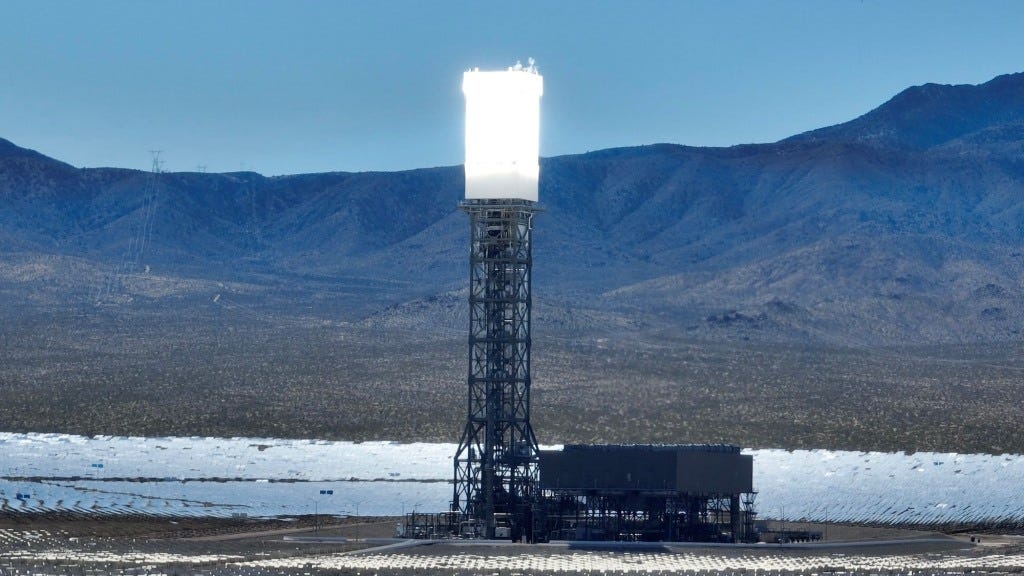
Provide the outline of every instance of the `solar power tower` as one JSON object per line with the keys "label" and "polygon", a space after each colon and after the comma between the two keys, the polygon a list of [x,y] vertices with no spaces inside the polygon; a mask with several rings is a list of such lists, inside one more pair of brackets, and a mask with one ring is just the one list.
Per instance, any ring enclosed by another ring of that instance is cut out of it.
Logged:
{"label": "solar power tower", "polygon": [[465,199],[459,206],[470,217],[470,264],[467,420],[454,461],[454,491],[452,509],[473,520],[486,538],[532,539],[531,505],[538,491],[538,445],[530,423],[530,399],[532,224],[538,210],[539,142],[539,106],[543,83],[532,63],[527,67],[518,65],[503,71],[470,70],[463,75],[463,90],[466,100],[466,124]]}

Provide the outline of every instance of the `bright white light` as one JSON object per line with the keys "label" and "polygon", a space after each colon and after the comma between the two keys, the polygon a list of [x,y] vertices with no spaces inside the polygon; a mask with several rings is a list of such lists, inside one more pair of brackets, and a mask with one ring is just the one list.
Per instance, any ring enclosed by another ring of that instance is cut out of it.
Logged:
{"label": "bright white light", "polygon": [[467,199],[511,199],[538,200],[540,97],[543,91],[542,78],[532,66],[525,68],[518,65],[505,71],[469,71],[464,74],[463,89],[466,99],[466,155],[465,166]]}

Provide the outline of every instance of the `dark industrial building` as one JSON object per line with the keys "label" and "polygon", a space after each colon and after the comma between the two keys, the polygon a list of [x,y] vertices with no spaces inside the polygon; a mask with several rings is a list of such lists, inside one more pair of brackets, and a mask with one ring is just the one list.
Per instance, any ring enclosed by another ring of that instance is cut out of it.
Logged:
{"label": "dark industrial building", "polygon": [[722,445],[566,445],[562,451],[540,451],[540,487],[546,516],[544,539],[591,540],[707,541],[739,542],[755,540],[751,456],[741,454],[739,447]]}

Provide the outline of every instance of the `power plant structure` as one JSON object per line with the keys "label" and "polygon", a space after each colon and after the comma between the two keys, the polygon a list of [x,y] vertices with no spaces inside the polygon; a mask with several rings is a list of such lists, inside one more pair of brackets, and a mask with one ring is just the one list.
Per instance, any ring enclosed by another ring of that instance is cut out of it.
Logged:
{"label": "power plant structure", "polygon": [[754,502],[755,495],[752,484],[752,456],[740,454],[740,447],[728,445],[567,445],[561,450],[541,450],[540,488],[545,512],[545,538],[571,540],[688,541],[747,542],[756,540]]}
{"label": "power plant structure", "polygon": [[569,445],[560,450],[541,451],[531,425],[531,391],[532,235],[534,218],[538,211],[540,101],[544,84],[531,59],[526,68],[519,64],[504,71],[466,71],[462,86],[466,101],[465,199],[459,204],[470,222],[468,356],[466,422],[454,459],[453,496],[449,512],[434,515],[414,514],[407,517],[402,533],[423,537],[484,537],[538,542],[554,538],[576,540],[755,541],[751,456],[741,455],[739,447],[722,445]]}
{"label": "power plant structure", "polygon": [[464,74],[463,89],[466,99],[466,192],[461,208],[470,217],[470,263],[467,419],[455,458],[453,509],[477,523],[470,531],[491,538],[532,538],[533,510],[537,497],[539,449],[530,421],[531,355],[531,290],[533,218],[537,212],[539,161],[539,101],[542,94],[542,79],[532,65],[501,71],[469,71]]}

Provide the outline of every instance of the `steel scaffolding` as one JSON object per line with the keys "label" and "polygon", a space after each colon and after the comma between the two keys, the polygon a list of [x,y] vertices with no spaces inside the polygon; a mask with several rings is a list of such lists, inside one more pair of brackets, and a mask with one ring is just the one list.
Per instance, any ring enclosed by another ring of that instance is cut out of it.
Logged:
{"label": "steel scaffolding", "polygon": [[546,490],[543,495],[548,516],[544,534],[538,535],[538,539],[579,540],[731,542],[757,542],[757,535],[754,529],[756,514],[751,507],[741,509],[741,495],[694,495],[662,491],[647,491],[617,492],[598,490]]}
{"label": "steel scaffolding", "polygon": [[530,423],[530,396],[532,221],[538,210],[534,201],[516,200],[465,200],[459,207],[469,215],[471,229],[468,360],[468,389],[466,426],[454,460],[454,489],[452,510],[461,512],[466,518],[478,521],[484,536],[532,540],[533,526],[532,506],[536,500],[538,476],[538,445]]}

